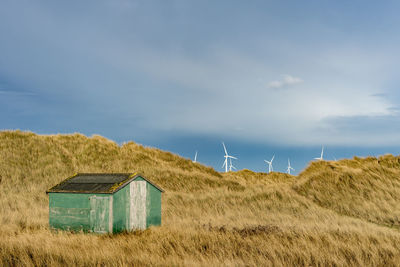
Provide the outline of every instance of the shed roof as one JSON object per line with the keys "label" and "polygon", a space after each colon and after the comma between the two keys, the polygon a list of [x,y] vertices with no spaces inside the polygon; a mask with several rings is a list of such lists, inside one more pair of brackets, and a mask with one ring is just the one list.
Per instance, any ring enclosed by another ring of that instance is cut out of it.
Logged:
{"label": "shed roof", "polygon": [[162,192],[164,192],[164,190],[146,178],[139,174],[135,173],[77,173],[58,184],[46,191],[46,193],[102,193],[111,194],[116,192],[132,181],[140,177],[147,181],[155,187]]}

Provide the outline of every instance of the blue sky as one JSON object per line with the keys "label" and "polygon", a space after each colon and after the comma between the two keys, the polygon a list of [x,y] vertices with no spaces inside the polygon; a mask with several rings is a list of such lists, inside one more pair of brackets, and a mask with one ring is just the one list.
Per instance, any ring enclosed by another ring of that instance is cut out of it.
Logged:
{"label": "blue sky", "polygon": [[329,159],[390,153],[398,154],[400,146],[399,81],[398,69],[400,40],[399,1],[147,1],[113,0],[85,1],[20,1],[2,0],[0,4],[0,129],[30,130],[39,133],[65,133],[80,132],[88,135],[99,134],[121,143],[130,140],[172,151],[186,157],[191,157],[199,150],[199,161],[221,170],[223,159],[221,141],[225,141],[230,152],[239,157],[236,166],[261,171],[265,169],[264,160],[276,155],[276,170],[284,171],[289,156],[297,172],[306,166],[309,160],[319,155],[321,146],[326,146],[326,155]]}

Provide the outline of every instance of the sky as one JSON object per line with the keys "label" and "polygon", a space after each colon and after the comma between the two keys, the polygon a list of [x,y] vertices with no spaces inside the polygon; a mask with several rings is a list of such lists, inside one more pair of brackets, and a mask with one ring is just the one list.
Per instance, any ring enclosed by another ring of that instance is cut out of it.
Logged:
{"label": "sky", "polygon": [[218,1],[164,0],[95,0],[65,1],[43,0],[1,0],[0,5],[0,129],[15,129],[28,130],[41,134],[68,133],[79,132],[89,136],[99,134],[120,143],[132,140],[144,145],[168,150],[188,158],[193,158],[196,150],[200,161],[222,172],[223,154],[222,140],[227,146],[228,152],[239,158],[234,164],[238,169],[266,170],[264,159],[269,160],[275,154],[274,170],[285,172],[289,157],[297,174],[325,147],[325,158],[330,160],[389,153],[399,154],[400,148],[399,76],[400,18],[398,14],[400,1],[312,1],[258,1],[222,0]]}

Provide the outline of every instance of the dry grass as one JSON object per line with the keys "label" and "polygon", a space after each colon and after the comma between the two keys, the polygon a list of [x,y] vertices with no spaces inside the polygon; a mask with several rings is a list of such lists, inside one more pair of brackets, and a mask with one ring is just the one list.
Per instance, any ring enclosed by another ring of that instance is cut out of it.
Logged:
{"label": "dry grass", "polygon": [[[269,174],[255,173],[247,170],[225,174],[218,173],[212,169],[163,151],[143,147],[132,142],[121,146],[99,136],[88,138],[80,134],[68,135],[40,136],[20,131],[0,131],[0,259],[0,265],[19,265],[30,266],[53,265],[82,266],[182,265],[189,266],[231,265],[236,266],[294,266],[397,266],[400,262],[399,202],[400,194],[400,165],[398,157],[386,156],[377,159],[373,158],[346,160],[335,162],[314,162],[298,177],[276,173]],[[48,200],[44,191],[75,172],[130,172],[139,171],[167,190],[163,196],[162,225],[148,230],[114,235],[102,235],[48,231]]]}

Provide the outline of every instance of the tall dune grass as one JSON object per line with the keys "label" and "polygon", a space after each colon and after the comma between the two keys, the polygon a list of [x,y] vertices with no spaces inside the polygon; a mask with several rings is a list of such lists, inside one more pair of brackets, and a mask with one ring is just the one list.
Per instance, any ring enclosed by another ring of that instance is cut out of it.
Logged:
{"label": "tall dune grass", "polygon": [[[397,266],[400,262],[399,202],[400,194],[400,158],[389,155],[378,158],[357,158],[335,162],[314,162],[298,176],[276,173],[267,174],[251,172],[247,170],[225,174],[171,153],[152,148],[147,148],[132,142],[119,146],[115,143],[100,136],[86,137],[80,134],[41,136],[32,133],[16,131],[2,131],[0,138],[0,265],[43,266],[47,265],[82,266],[130,266],[134,265],[175,266],[213,266],[218,265],[245,266]],[[112,235],[100,235],[50,231],[48,224],[48,199],[44,191],[76,172],[137,172],[141,173],[165,189],[162,206],[162,226],[145,230]]]}

